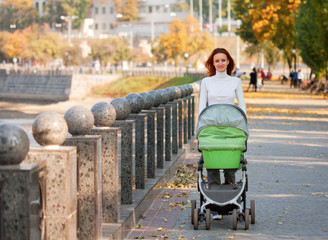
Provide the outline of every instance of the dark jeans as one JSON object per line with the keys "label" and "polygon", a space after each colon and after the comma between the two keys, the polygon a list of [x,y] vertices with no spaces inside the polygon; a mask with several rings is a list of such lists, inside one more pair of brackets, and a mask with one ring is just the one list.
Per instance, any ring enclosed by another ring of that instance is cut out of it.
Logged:
{"label": "dark jeans", "polygon": [[[208,184],[214,183],[221,184],[220,174],[220,170],[216,169],[207,169],[208,177]],[[225,184],[231,184],[235,183],[235,175],[236,169],[225,169],[224,172]]]}

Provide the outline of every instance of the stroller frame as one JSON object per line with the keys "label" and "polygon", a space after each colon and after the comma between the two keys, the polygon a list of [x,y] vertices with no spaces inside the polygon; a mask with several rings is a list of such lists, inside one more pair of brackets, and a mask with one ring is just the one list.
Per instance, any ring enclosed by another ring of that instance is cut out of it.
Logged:
{"label": "stroller frame", "polygon": [[[246,193],[248,189],[247,161],[242,153],[240,157],[240,168],[236,168],[242,170],[241,174],[241,178],[239,182],[232,184],[220,184],[212,183],[210,188],[206,180],[203,179],[204,161],[202,154],[197,166],[198,176],[197,187],[200,194],[200,207],[196,208],[196,200],[192,200],[191,213],[191,221],[197,231],[199,223],[205,221],[207,230],[210,230],[211,214],[215,212],[221,215],[233,215],[233,220],[232,229],[237,230],[237,222],[245,222],[245,230],[249,230],[249,218],[251,218],[251,223],[255,225],[255,201],[251,199],[251,207],[250,209],[246,207]],[[247,121],[245,114],[241,109],[232,105],[235,109],[239,110],[244,119]],[[243,152],[247,152],[247,139],[246,142],[246,148]],[[222,107],[227,107],[227,105],[223,103]],[[202,115],[203,111],[200,115]]]}

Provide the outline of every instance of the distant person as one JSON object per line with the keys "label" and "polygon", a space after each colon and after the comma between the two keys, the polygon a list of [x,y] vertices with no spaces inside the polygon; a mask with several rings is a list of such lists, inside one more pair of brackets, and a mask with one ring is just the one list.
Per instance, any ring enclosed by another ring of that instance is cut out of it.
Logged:
{"label": "distant person", "polygon": [[269,80],[273,77],[272,76],[271,72],[267,72],[267,74],[265,78],[268,80]]}
{"label": "distant person", "polygon": [[253,88],[256,93],[257,89],[257,74],[255,66],[252,70],[252,72],[250,74],[250,80],[248,88],[246,91],[248,92],[251,86],[253,85]]}
{"label": "distant person", "polygon": [[262,80],[261,75],[262,77],[261,71],[263,70],[259,69],[257,71],[257,88],[258,90],[262,90]]}
{"label": "distant person", "polygon": [[293,69],[291,67],[289,75],[290,83],[290,88],[292,88],[293,87],[294,79]]}
{"label": "distant person", "polygon": [[264,85],[264,81],[266,78],[266,76],[263,70],[262,68],[260,72],[261,74],[262,85]]}
{"label": "distant person", "polygon": [[297,88],[298,74],[298,73],[295,68],[295,71],[293,73],[293,84],[294,88]]}
{"label": "distant person", "polygon": [[282,83],[283,85],[285,80],[287,83],[288,79],[285,75],[281,75],[280,77],[281,81],[281,85]]}
{"label": "distant person", "polygon": [[300,88],[302,84],[304,77],[303,72],[302,74],[301,69],[299,69],[298,72],[297,87]]}

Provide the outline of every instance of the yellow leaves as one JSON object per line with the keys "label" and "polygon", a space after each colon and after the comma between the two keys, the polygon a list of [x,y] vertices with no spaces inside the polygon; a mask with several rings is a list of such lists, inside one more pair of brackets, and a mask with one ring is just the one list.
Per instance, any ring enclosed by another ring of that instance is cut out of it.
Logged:
{"label": "yellow leaves", "polygon": [[164,199],[172,198],[172,194],[168,193],[166,193],[162,195],[161,198],[166,198]]}

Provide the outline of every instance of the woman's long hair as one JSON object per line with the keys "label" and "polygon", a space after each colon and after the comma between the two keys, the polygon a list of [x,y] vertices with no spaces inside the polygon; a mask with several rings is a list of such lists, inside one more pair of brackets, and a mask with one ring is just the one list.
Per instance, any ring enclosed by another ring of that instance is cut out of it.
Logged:
{"label": "woman's long hair", "polygon": [[212,51],[212,52],[205,63],[205,67],[209,70],[208,71],[206,74],[206,76],[212,76],[216,74],[216,70],[213,63],[213,59],[214,55],[219,54],[217,53],[222,53],[226,55],[228,60],[229,60],[229,63],[227,67],[227,74],[231,76],[233,70],[235,65],[234,62],[234,61],[229,53],[226,49],[222,48],[217,48]]}

